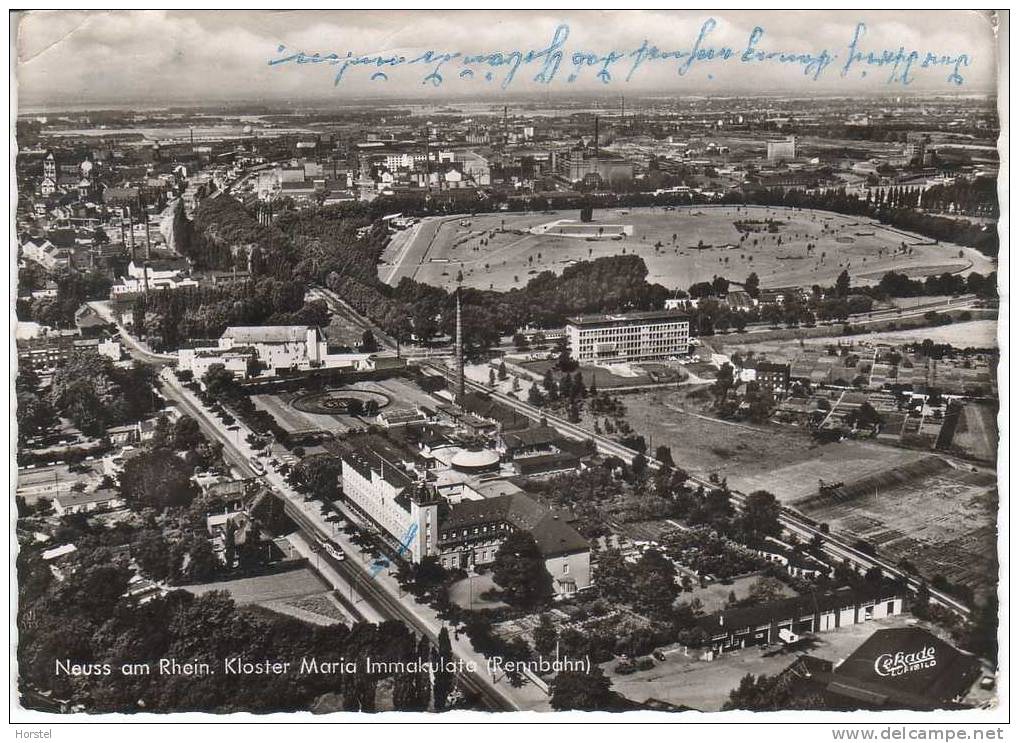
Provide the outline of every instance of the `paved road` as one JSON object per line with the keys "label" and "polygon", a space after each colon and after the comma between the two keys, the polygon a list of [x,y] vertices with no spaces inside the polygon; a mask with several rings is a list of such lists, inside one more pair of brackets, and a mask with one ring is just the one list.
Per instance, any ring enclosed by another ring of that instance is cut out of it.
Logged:
{"label": "paved road", "polygon": [[370,330],[374,335],[378,343],[384,348],[395,351],[398,345],[396,340],[371,321],[361,315],[343,299],[330,289],[319,286],[309,288],[308,295],[314,299],[322,299],[333,313],[338,315],[354,326],[366,330]]}
{"label": "paved road", "polygon": [[[317,502],[307,503],[274,468],[269,467],[263,475],[258,475],[248,462],[255,454],[245,441],[249,431],[240,423],[237,431],[227,431],[221,422],[202,406],[198,399],[178,382],[170,370],[164,368],[159,375],[162,392],[198,421],[203,431],[224,445],[223,456],[245,477],[259,476],[283,502],[286,513],[310,540],[328,538],[341,547],[348,559],[337,561],[324,552],[316,555],[316,561],[330,569],[320,571],[324,578],[356,607],[362,606],[357,597],[367,602],[366,616],[398,619],[435,640],[445,624],[431,607],[418,604],[400,588],[395,578],[384,571],[372,576],[364,562],[368,558],[333,524],[326,521]],[[516,689],[503,680],[499,682],[486,675],[487,661],[464,639],[453,641],[455,655],[475,664],[480,672],[463,674],[462,682],[479,696],[486,707],[492,710],[537,709],[547,708],[547,697],[532,684]]]}

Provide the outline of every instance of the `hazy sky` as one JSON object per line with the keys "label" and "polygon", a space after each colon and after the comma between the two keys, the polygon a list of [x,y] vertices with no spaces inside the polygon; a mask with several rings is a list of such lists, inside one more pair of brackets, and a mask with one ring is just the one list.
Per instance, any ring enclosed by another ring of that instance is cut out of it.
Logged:
{"label": "hazy sky", "polygon": [[[338,68],[319,64],[269,66],[281,44],[293,52],[417,57],[426,50],[478,54],[545,49],[560,23],[570,26],[558,75],[548,86],[532,82],[542,63],[522,66],[508,92],[603,92],[612,96],[629,91],[684,94],[773,92],[795,94],[828,93],[989,92],[995,83],[995,43],[991,17],[980,11],[858,12],[850,11],[561,11],[168,11],[33,11],[19,18],[17,74],[21,105],[147,102],[194,103],[260,98],[271,100],[319,100],[369,96],[498,96],[506,68],[494,69],[495,82],[485,82],[486,66],[473,66],[473,79],[460,79],[463,64],[457,59],[443,67],[444,83],[437,87],[423,81],[434,65],[416,64],[384,69],[388,80],[370,79],[380,68],[348,68],[339,87],[332,83]],[[585,69],[574,83],[568,82],[572,53],[632,52],[646,41],[664,51],[690,50],[709,17],[717,22],[701,48],[732,47],[740,56],[755,25],[765,29],[758,50],[836,55],[817,81],[804,74],[803,63],[696,62],[683,76],[677,73],[681,60],[646,61],[628,83],[623,80],[634,64],[631,56],[611,66],[612,81],[606,85],[595,77],[600,66]],[[865,53],[900,49],[956,58],[966,54],[970,64],[959,68],[962,86],[947,81],[955,65],[923,69],[913,64],[914,81],[908,86],[887,82],[891,69],[855,65],[846,77],[839,76],[858,22],[868,25],[858,49]]]}

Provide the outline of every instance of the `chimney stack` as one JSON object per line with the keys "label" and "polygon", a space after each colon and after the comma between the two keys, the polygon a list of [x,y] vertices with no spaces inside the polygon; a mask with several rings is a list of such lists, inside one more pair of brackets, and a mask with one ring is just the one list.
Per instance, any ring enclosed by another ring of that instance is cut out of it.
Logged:
{"label": "chimney stack", "polygon": [[598,156],[599,140],[599,117],[595,115],[594,126],[594,157],[597,158]]}
{"label": "chimney stack", "polygon": [[465,383],[464,380],[464,352],[462,318],[461,297],[461,292],[462,288],[459,284],[456,290],[456,340],[455,344],[456,364],[456,378],[455,403],[462,405],[463,403]]}

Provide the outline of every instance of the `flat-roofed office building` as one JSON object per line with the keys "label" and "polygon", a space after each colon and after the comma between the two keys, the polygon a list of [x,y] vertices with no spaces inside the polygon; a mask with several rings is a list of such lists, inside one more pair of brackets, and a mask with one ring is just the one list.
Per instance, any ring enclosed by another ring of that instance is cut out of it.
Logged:
{"label": "flat-roofed office building", "polygon": [[690,334],[690,321],[688,316],[681,312],[665,310],[659,311],[613,314],[587,315],[568,319],[566,331],[571,356],[580,363],[622,363],[660,359],[688,353]]}

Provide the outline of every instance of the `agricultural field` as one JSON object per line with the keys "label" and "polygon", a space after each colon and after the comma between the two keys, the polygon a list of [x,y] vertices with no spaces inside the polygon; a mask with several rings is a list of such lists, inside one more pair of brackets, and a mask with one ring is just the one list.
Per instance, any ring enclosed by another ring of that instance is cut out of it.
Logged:
{"label": "agricultural field", "polygon": [[977,459],[993,462],[997,460],[998,444],[997,408],[990,404],[965,404],[952,441],[952,448],[957,449]]}
{"label": "agricultural field", "polygon": [[778,499],[787,505],[797,506],[801,502],[816,496],[821,479],[826,483],[850,483],[897,468],[909,466],[927,458],[925,453],[867,442],[846,440],[813,448],[797,461],[790,461],[794,457],[787,457],[785,462],[776,462],[774,467],[760,469],[757,473],[745,472],[730,478],[730,485],[746,493],[761,489],[774,493]]}
{"label": "agricultural field", "polygon": [[[996,535],[995,526],[997,501],[994,474],[952,468],[941,458],[928,453],[857,440],[818,445],[805,430],[782,426],[756,426],[716,421],[699,412],[701,400],[693,389],[679,389],[621,396],[632,428],[649,440],[649,446],[670,445],[676,465],[702,478],[715,474],[743,494],[762,489],[773,493],[779,500],[848,537],[868,540],[890,560],[910,559],[926,576],[943,575],[984,591],[992,585]],[[831,498],[819,496],[820,482],[844,484]],[[973,429],[994,419],[985,413],[970,413]]]}
{"label": "agricultural field", "polygon": [[828,523],[834,533],[849,534],[866,540],[892,561],[909,560],[926,576],[943,575],[953,582],[972,587],[979,599],[996,585],[997,520],[998,494],[994,473],[955,468],[939,458],[928,456],[910,466],[891,467],[851,482],[830,495],[795,504],[808,516]]}
{"label": "agricultural field", "polygon": [[[998,324],[996,320],[972,320],[934,327],[917,328],[844,336],[837,338],[843,342],[862,342],[896,344],[915,343],[928,339],[935,343],[949,344],[959,348],[998,348]],[[805,343],[826,343],[835,342],[836,338],[806,338]]]}
{"label": "agricultural field", "polygon": [[739,281],[756,271],[764,288],[794,285],[832,284],[841,270],[847,270],[859,282],[877,282],[886,271],[893,270],[919,277],[946,272],[989,272],[995,268],[987,258],[974,250],[946,243],[932,244],[926,239],[855,218],[828,212],[775,207],[700,206],[672,208],[597,209],[591,223],[580,224],[578,211],[504,213],[427,220],[395,236],[379,267],[380,277],[393,285],[406,275],[421,282],[451,288],[462,271],[465,286],[503,291],[524,286],[531,276],[546,270],[559,272],[572,263],[615,254],[638,254],[649,267],[649,281],[683,289],[720,274]]}

